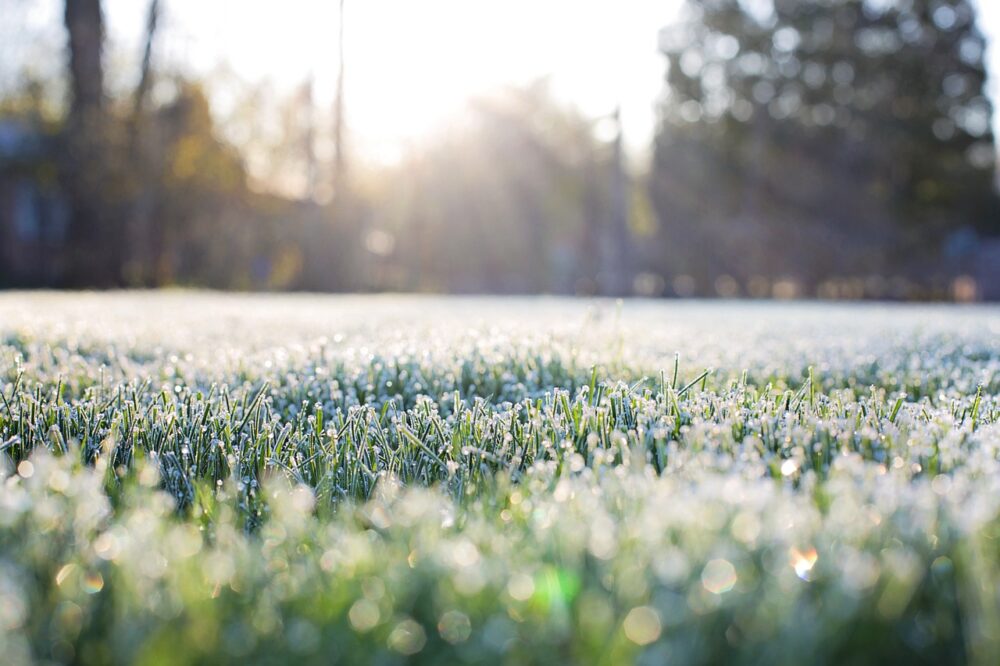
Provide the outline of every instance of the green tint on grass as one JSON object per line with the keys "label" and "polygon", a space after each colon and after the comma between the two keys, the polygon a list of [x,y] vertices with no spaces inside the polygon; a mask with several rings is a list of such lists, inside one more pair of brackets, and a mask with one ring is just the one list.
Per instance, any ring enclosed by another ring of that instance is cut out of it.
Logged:
{"label": "green tint on grass", "polygon": [[0,495],[0,647],[8,663],[590,663],[995,663],[1000,653],[1000,316],[995,309],[665,305],[491,300],[229,297],[202,294],[16,295],[0,296],[0,443],[5,469]]}

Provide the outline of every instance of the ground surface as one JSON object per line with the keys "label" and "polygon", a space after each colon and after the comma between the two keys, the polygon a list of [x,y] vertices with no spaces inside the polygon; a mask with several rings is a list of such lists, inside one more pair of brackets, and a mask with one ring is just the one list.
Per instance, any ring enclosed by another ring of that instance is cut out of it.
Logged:
{"label": "ground surface", "polygon": [[0,440],[7,477],[0,489],[0,647],[7,663],[46,661],[93,663],[678,663],[997,663],[1000,643],[1000,309],[944,306],[692,303],[376,297],[232,296],[179,293],[111,295],[0,294]]}

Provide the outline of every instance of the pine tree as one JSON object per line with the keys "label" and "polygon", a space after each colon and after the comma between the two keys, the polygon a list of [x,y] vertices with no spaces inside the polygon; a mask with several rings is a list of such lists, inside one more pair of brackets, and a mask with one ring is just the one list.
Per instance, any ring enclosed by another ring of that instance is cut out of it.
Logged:
{"label": "pine tree", "polygon": [[663,238],[677,271],[694,275],[703,288],[724,272],[746,281],[754,275],[792,276],[811,289],[827,277],[895,273],[930,281],[941,264],[940,247],[948,234],[967,226],[986,234],[1000,233],[1000,217],[993,185],[994,152],[990,104],[985,95],[984,40],[975,23],[975,12],[970,0],[775,0],[771,6],[737,0],[690,0],[682,23],[661,33],[661,47],[668,60],[668,97],[662,109],[651,188],[663,224]]}

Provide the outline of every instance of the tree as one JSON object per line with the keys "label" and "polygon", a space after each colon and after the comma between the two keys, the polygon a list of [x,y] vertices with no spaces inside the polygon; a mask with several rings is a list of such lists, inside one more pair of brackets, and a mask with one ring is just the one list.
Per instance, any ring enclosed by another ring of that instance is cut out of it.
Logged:
{"label": "tree", "polygon": [[152,56],[161,12],[160,0],[150,0],[147,10],[143,53],[140,63],[139,80],[133,95],[131,116],[129,121],[128,151],[130,190],[126,236],[126,254],[122,268],[124,277],[130,285],[150,286],[155,280],[155,269],[153,253],[153,232],[151,228],[152,207],[155,197],[153,190],[156,183],[152,175],[154,165],[150,164],[154,159],[149,153],[147,136],[151,129],[147,123],[146,102],[153,78]]}
{"label": "tree", "polygon": [[375,179],[372,229],[365,241],[372,253],[385,255],[386,271],[376,286],[393,289],[410,288],[464,292],[553,292],[594,291],[600,266],[600,244],[606,240],[601,223],[611,217],[612,159],[612,147],[595,142],[590,121],[556,104],[543,82],[528,87],[509,90],[473,101],[462,121],[413,149],[396,169]]}
{"label": "tree", "polygon": [[1000,214],[993,186],[994,148],[990,125],[992,110],[985,94],[984,40],[977,28],[970,0],[776,0],[769,4],[734,0],[688,1],[683,22],[661,33],[661,47],[668,60],[668,93],[656,142],[651,193],[664,227],[660,248],[677,272],[694,276],[704,292],[718,275],[729,274],[746,283],[755,277],[793,277],[810,290],[829,277],[895,273],[930,282],[943,264],[939,248],[948,234],[967,226],[984,233],[1000,233]]}
{"label": "tree", "polygon": [[70,103],[64,135],[62,170],[70,211],[70,226],[67,262],[67,276],[70,283],[76,285],[112,286],[120,281],[121,249],[122,241],[102,195],[104,191],[108,125],[104,87],[103,50],[105,31],[100,0],[65,0],[64,21],[68,36],[68,59]]}

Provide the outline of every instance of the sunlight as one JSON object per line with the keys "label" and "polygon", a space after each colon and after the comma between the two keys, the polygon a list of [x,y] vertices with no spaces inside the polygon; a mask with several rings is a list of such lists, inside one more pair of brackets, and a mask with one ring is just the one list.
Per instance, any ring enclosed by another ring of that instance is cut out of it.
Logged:
{"label": "sunlight", "polygon": [[1000,371],[1000,131],[1000,0],[0,0],[0,665],[126,663],[477,663],[660,664],[855,663],[1000,664]]}
{"label": "sunlight", "polygon": [[[430,0],[418,3],[402,0],[347,0],[345,26],[347,116],[353,148],[378,161],[388,161],[404,147],[433,131],[446,129],[468,99],[499,88],[547,77],[558,98],[591,116],[602,116],[621,104],[627,134],[637,147],[647,143],[654,126],[653,104],[661,86],[663,60],[656,47],[656,28],[674,18],[677,3],[642,0],[622,6],[607,0],[534,2],[523,0],[472,3],[459,0]],[[316,104],[327,110],[332,104],[337,77],[337,2],[333,0],[289,0],[278,7],[262,0],[240,2],[241,22],[232,22],[233,4],[175,0],[168,4],[170,33],[164,37],[165,60],[186,63],[207,73],[223,62],[248,81],[266,81],[278,92],[288,92],[312,77]],[[127,20],[138,22],[134,8]],[[131,4],[120,0],[110,6]]]}

